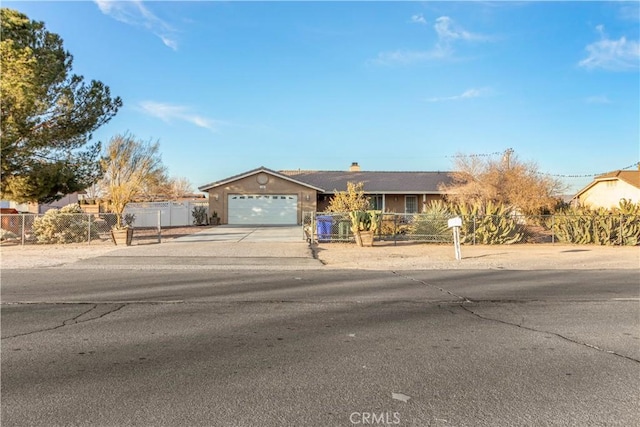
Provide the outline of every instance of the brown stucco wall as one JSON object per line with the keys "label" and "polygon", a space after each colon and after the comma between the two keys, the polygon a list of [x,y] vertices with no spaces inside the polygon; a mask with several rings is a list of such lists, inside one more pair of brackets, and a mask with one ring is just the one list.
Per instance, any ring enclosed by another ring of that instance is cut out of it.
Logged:
{"label": "brown stucco wall", "polygon": [[404,195],[385,195],[384,205],[386,212],[401,213],[405,212],[405,200]]}
{"label": "brown stucco wall", "polygon": [[[228,218],[227,199],[229,194],[261,194],[268,195],[277,194],[298,195],[298,224],[302,224],[302,211],[316,211],[316,191],[312,189],[264,172],[260,172],[208,190],[209,196],[209,213],[217,212],[220,218],[221,224],[228,224]],[[257,177],[260,174],[266,174],[268,178],[268,182],[264,185],[258,184]]]}
{"label": "brown stucco wall", "polygon": [[[398,194],[396,195],[385,195],[385,212],[404,213],[405,209],[405,194]],[[406,194],[417,196],[418,204],[418,208],[420,211],[428,204],[432,201],[443,200],[443,196],[436,194],[430,194],[424,195],[425,202],[423,207],[423,194]],[[317,204],[319,213],[323,211],[329,206],[331,196],[327,195],[319,195]]]}
{"label": "brown stucco wall", "polygon": [[442,196],[437,194],[399,194],[397,195],[385,195],[385,211],[389,212],[404,213],[405,211],[405,196],[417,196],[418,211],[420,212],[432,201],[443,200]]}

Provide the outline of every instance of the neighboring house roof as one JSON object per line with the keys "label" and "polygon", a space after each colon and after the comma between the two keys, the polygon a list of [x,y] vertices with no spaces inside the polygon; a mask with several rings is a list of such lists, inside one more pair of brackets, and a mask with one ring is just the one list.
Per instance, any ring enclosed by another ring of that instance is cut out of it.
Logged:
{"label": "neighboring house roof", "polygon": [[613,179],[618,179],[622,181],[626,182],[636,187],[636,188],[640,188],[640,170],[619,170],[615,171],[595,177],[595,181],[599,181]]}
{"label": "neighboring house roof", "polygon": [[286,175],[267,168],[263,166],[219,181],[211,183],[198,187],[199,191],[206,191],[216,187],[218,187],[243,178],[261,173],[266,173],[285,180],[307,187],[314,189],[314,190],[323,192],[324,190],[309,183],[298,180]]}
{"label": "neighboring house roof", "polygon": [[388,193],[407,194],[443,194],[440,190],[441,184],[448,184],[452,182],[451,172],[397,171],[313,171],[291,170],[289,171],[280,171],[280,173],[315,187],[323,188],[325,193],[332,193],[336,191],[346,191],[348,182],[359,183],[364,182],[364,191],[368,194]]}
{"label": "neighboring house roof", "polygon": [[589,184],[577,193],[575,196],[575,199],[600,182],[615,180],[620,180],[625,182],[635,187],[640,189],[640,170],[633,171],[627,170],[617,170],[619,171],[614,171],[594,177],[594,181]]}

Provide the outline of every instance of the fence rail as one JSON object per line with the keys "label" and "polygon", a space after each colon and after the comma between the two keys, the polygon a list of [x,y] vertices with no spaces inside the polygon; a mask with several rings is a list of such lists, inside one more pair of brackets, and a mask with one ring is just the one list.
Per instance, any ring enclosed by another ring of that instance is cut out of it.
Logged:
{"label": "fence rail", "polygon": [[[568,243],[577,244],[621,245],[640,245],[640,217],[633,215],[567,215],[555,214],[538,216],[524,215],[509,215],[505,216],[487,215],[462,216],[461,243],[466,244]],[[441,243],[453,242],[453,233],[448,227],[448,221],[452,216],[416,214],[383,213],[375,238],[379,241],[411,241]],[[321,213],[306,211],[303,215],[303,223],[307,239],[322,243],[337,242],[354,242],[354,238],[348,213]]]}
{"label": "fence rail", "polygon": [[[51,244],[84,243],[88,244],[111,241],[111,229],[116,225],[116,215],[111,213],[89,214],[74,214],[59,213],[55,214],[0,214],[0,241],[24,244]],[[126,218],[134,228],[134,241],[151,240],[161,241],[160,212],[139,212],[133,217]],[[138,227],[137,224],[144,224]]]}

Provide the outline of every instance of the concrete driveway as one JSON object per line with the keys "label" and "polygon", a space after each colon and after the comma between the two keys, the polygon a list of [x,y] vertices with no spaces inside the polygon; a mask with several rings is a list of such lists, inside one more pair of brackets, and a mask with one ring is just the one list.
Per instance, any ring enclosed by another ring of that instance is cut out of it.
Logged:
{"label": "concrete driveway", "polygon": [[302,228],[301,226],[251,226],[224,225],[216,227],[208,228],[200,232],[172,240],[170,243],[197,242],[217,242],[272,243],[276,242],[285,243],[304,243]]}
{"label": "concrete driveway", "polygon": [[322,263],[314,258],[308,243],[303,239],[302,228],[298,226],[220,226],[206,229],[201,232],[167,241],[161,244],[145,245],[137,245],[114,250],[98,257],[81,260],[67,267],[74,268],[142,269],[227,269],[231,266],[235,269],[313,269],[322,268]]}

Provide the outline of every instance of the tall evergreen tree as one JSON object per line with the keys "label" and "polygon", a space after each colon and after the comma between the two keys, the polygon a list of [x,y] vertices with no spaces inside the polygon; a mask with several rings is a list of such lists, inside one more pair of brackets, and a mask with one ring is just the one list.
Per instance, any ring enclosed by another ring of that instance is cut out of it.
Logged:
{"label": "tall evergreen tree", "polygon": [[36,201],[43,203],[54,201],[67,194],[82,190],[96,181],[100,176],[100,143],[91,143],[92,132],[110,120],[122,105],[120,97],[112,98],[108,87],[101,82],[93,80],[87,84],[83,77],[71,73],[73,56],[64,50],[62,37],[47,31],[43,22],[32,21],[25,14],[2,7],[0,52],[1,58],[0,94],[1,158],[0,197],[20,202]]}

